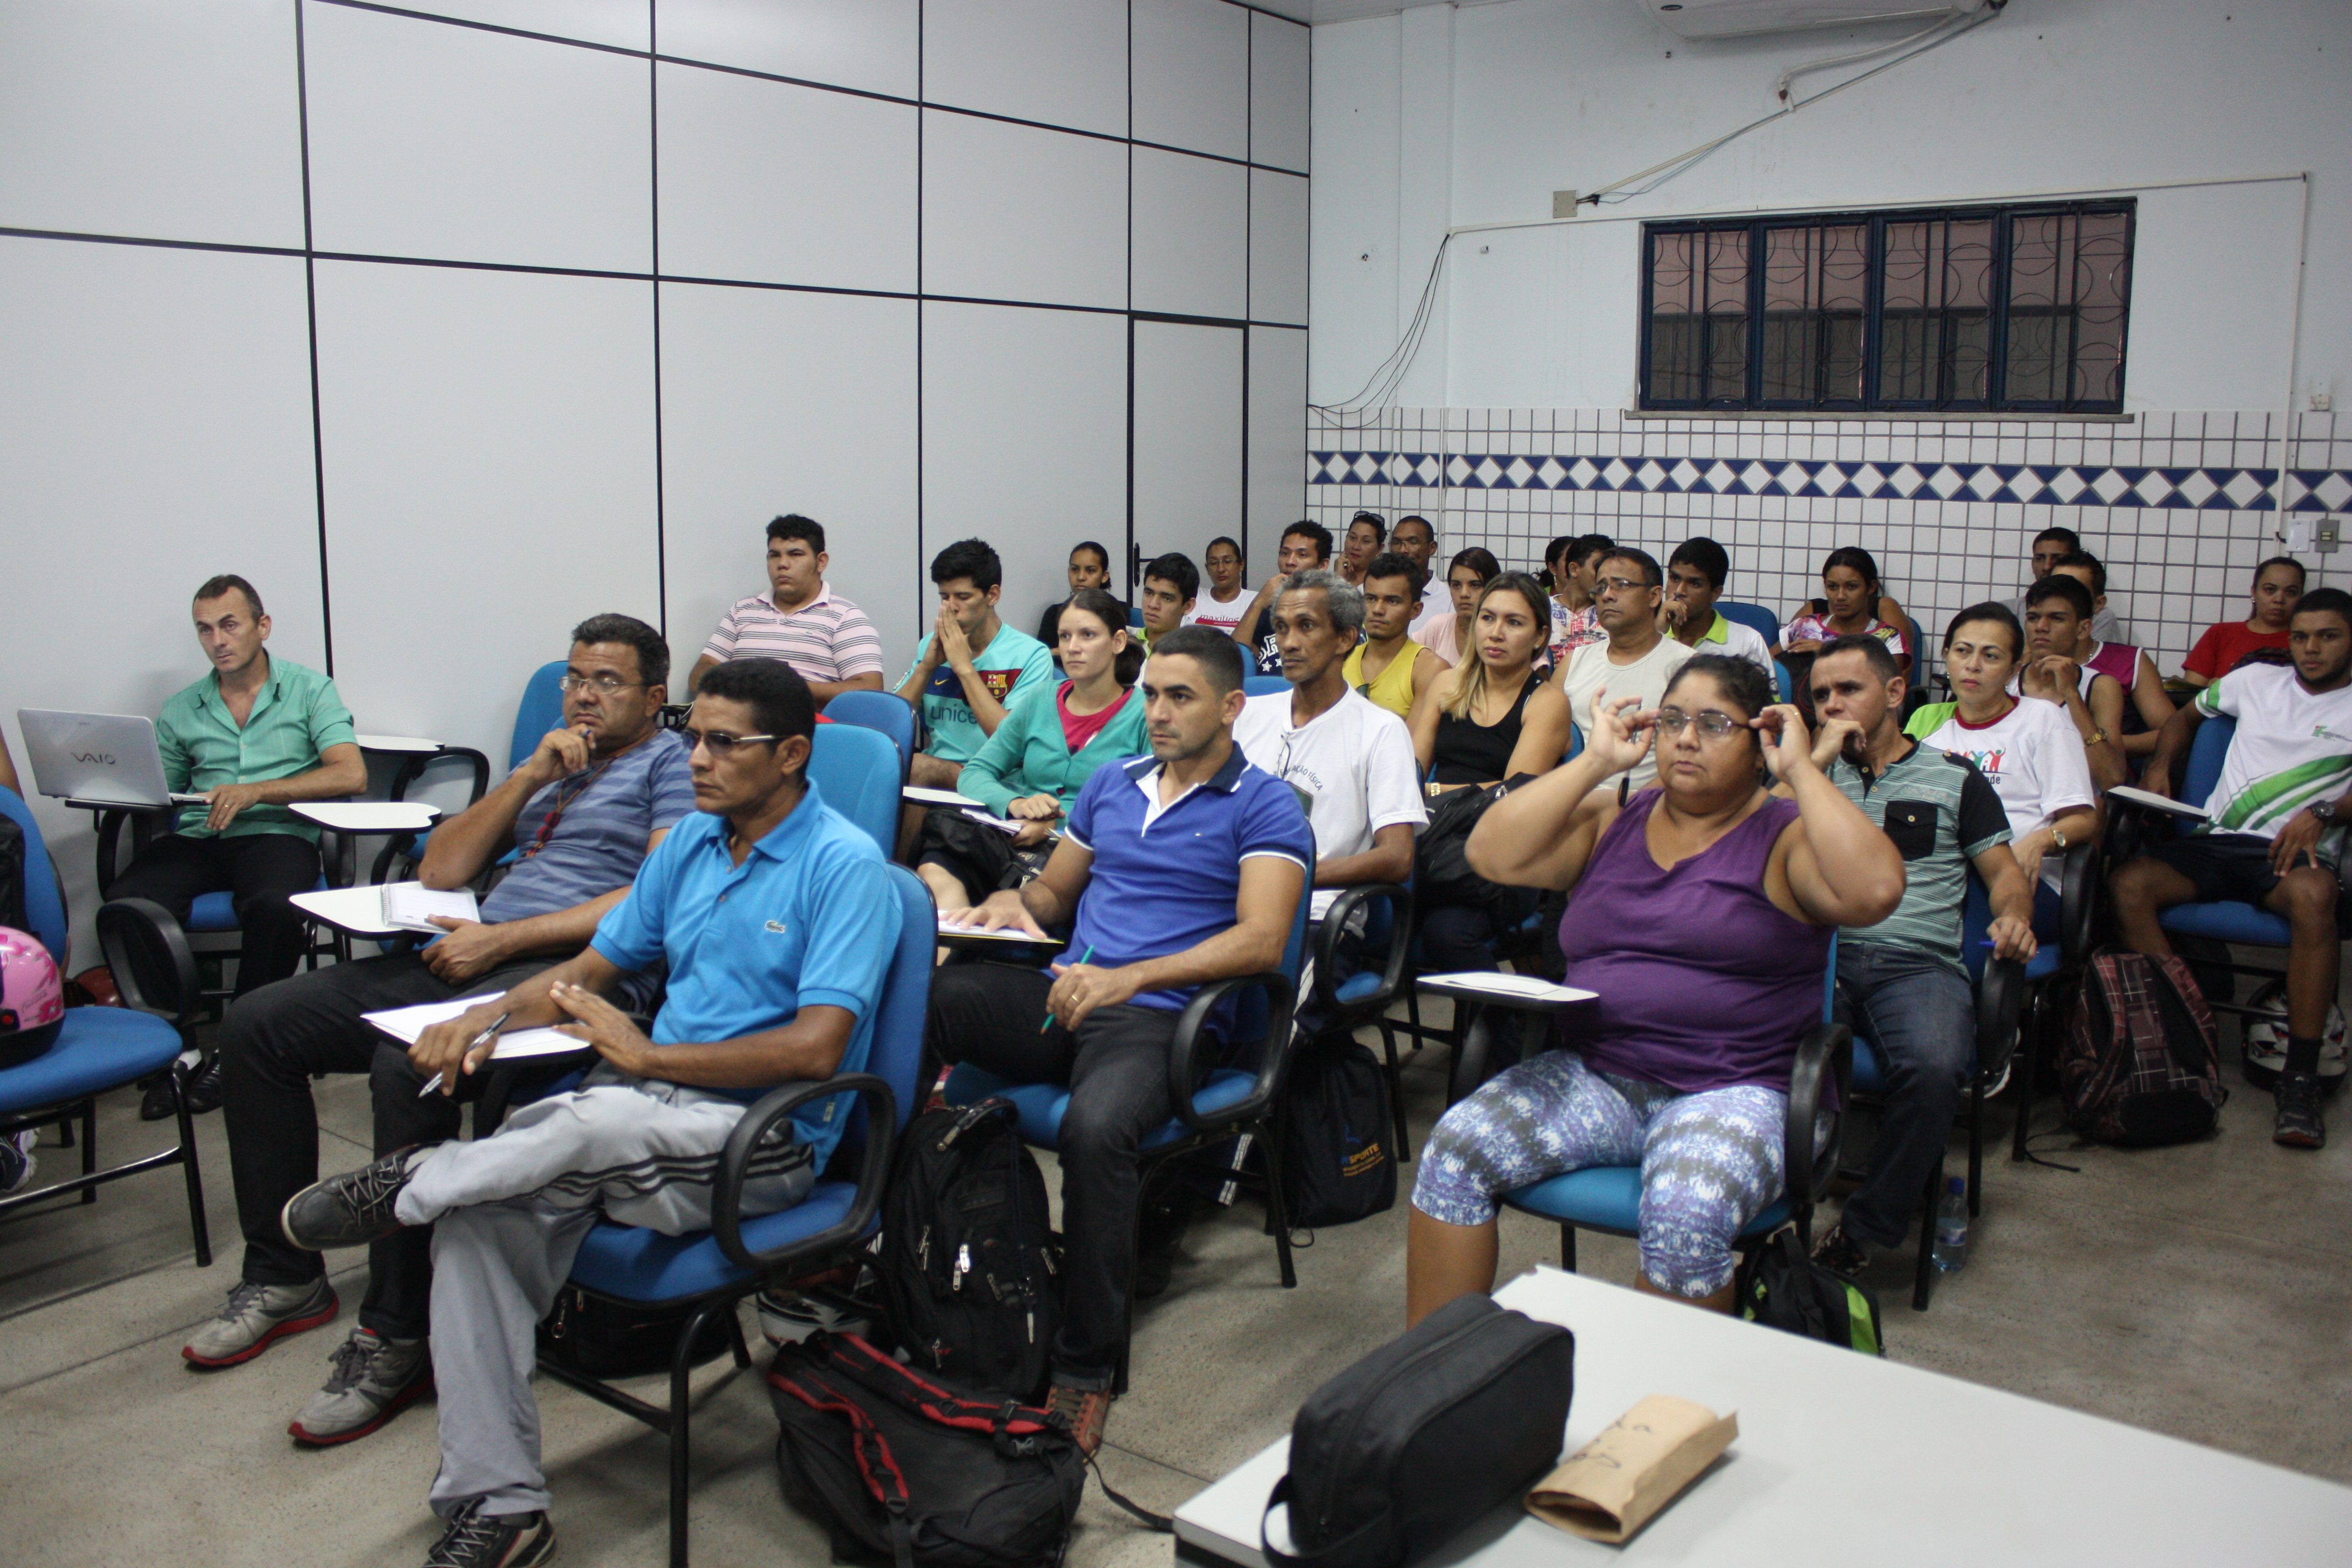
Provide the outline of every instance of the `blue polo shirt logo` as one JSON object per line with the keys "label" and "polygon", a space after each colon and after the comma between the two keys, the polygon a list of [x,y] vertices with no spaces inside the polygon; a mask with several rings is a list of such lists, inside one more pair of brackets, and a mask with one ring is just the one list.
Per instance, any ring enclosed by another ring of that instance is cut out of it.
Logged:
{"label": "blue polo shirt logo", "polygon": [[785,934],[786,927],[782,922],[773,920],[770,920],[765,922],[765,930],[770,933],[781,935]]}

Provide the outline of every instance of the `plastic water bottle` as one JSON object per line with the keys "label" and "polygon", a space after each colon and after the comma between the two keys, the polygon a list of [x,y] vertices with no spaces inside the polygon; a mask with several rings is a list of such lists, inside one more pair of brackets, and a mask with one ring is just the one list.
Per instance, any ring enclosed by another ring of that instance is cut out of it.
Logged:
{"label": "plastic water bottle", "polygon": [[1933,1267],[1945,1273],[1960,1270],[1967,1263],[1969,1215],[1964,1178],[1954,1176],[1948,1179],[1946,1191],[1937,1207],[1932,1257]]}

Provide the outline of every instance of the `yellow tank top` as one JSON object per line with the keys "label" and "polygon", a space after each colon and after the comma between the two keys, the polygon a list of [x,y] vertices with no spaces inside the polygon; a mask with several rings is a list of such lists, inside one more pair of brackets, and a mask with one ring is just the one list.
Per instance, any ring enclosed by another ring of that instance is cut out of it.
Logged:
{"label": "yellow tank top", "polygon": [[1366,683],[1363,672],[1366,646],[1360,643],[1348,657],[1342,668],[1346,681],[1377,705],[1409,719],[1413,698],[1413,673],[1420,645],[1408,640],[1374,681]]}

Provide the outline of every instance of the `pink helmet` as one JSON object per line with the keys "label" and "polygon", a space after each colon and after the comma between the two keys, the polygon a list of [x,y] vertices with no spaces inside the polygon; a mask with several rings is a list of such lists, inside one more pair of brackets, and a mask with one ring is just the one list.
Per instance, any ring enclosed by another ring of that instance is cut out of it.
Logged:
{"label": "pink helmet", "polygon": [[55,961],[46,946],[30,934],[11,928],[0,927],[0,1043],[21,1045],[34,1043],[26,1037],[37,1030],[50,1029],[61,1022],[65,1012],[61,979]]}

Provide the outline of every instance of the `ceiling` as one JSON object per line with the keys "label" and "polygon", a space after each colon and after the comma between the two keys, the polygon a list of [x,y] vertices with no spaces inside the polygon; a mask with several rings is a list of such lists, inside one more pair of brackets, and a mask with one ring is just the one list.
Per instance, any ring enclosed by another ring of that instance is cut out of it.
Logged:
{"label": "ceiling", "polygon": [[1402,10],[1445,4],[1463,5],[1497,3],[1497,0],[1249,0],[1253,6],[1301,22],[1317,25],[1398,14]]}

